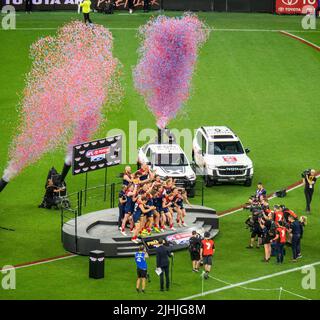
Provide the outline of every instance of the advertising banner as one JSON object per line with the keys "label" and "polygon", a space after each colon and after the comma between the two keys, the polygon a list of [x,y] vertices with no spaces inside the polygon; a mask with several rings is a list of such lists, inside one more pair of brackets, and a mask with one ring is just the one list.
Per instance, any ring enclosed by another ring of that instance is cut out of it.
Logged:
{"label": "advertising banner", "polygon": [[122,135],[106,138],[80,144],[73,147],[72,171],[73,175],[84,173],[120,164],[121,162]]}
{"label": "advertising banner", "polygon": [[306,13],[311,11],[310,9],[318,7],[317,6],[317,4],[318,0],[276,0],[276,13],[281,14],[306,14]]}
{"label": "advertising banner", "polygon": [[[70,10],[77,11],[78,3],[82,0],[32,0],[32,10],[37,11],[42,11],[65,10]],[[91,0],[92,5],[91,6],[92,10],[102,11],[106,3],[113,2],[115,9],[128,9],[128,0]],[[25,0],[1,0],[2,6],[6,5],[10,5],[14,6],[18,10],[25,10]],[[160,0],[150,0],[150,9],[160,9]],[[135,9],[142,9],[144,4],[144,0],[135,0],[133,1]]]}

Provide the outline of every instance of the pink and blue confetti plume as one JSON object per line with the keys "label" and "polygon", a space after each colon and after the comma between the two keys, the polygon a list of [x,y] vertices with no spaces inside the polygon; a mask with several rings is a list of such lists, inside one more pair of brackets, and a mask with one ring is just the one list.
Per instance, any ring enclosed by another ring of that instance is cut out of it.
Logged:
{"label": "pink and blue confetti plume", "polygon": [[121,96],[122,92],[119,82],[120,62],[112,55],[113,39],[111,34],[104,26],[95,25],[93,28],[75,20],[65,25],[58,30],[56,36],[49,36],[39,40],[31,46],[30,54],[33,61],[31,70],[26,78],[26,85],[21,103],[20,122],[18,133],[12,143],[9,153],[9,162],[2,179],[6,183],[22,171],[25,167],[39,160],[43,154],[61,147],[66,148],[68,157],[73,144],[77,144],[88,140],[96,131],[103,120],[103,111],[105,106],[113,104]]}
{"label": "pink and blue confetti plume", "polygon": [[155,116],[159,128],[164,128],[170,120],[174,118],[186,100],[189,98],[191,85],[192,76],[197,59],[199,48],[208,39],[209,33],[209,28],[194,15],[189,13],[177,18],[171,18],[164,16],[159,16],[155,19],[151,20],[139,29],[139,33],[142,39],[142,45],[139,50],[140,56],[140,60],[133,72],[134,83],[137,90],[144,98],[147,105]]}

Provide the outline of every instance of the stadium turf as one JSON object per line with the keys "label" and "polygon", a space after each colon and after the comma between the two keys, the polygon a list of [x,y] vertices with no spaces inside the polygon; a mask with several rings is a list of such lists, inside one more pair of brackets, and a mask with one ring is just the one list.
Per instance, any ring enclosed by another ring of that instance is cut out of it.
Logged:
{"label": "stadium turf", "polygon": [[[203,125],[228,125],[242,138],[244,145],[252,150],[250,155],[255,165],[254,185],[261,179],[270,193],[298,180],[303,169],[310,167],[317,167],[320,154],[320,142],[317,138],[317,130],[320,117],[317,94],[319,82],[320,60],[319,52],[295,40],[282,35],[274,30],[287,30],[319,45],[320,30],[302,31],[300,16],[291,17],[261,14],[198,13],[215,30],[199,54],[199,60],[193,81],[192,95],[180,116],[169,124],[171,128],[196,128]],[[0,226],[14,228],[14,232],[0,230],[0,267],[8,264],[13,265],[65,254],[60,241],[60,217],[57,212],[38,209],[47,172],[53,164],[59,169],[63,163],[63,150],[48,153],[37,163],[29,167],[10,183],[0,195]],[[17,289],[10,291],[0,290],[0,299],[137,299],[142,298],[134,291],[135,269],[133,259],[106,259],[106,279],[97,281],[87,279],[88,262],[86,257],[74,257],[68,259],[17,270]],[[24,74],[30,69],[29,47],[38,37],[54,34],[57,27],[70,20],[80,18],[77,14],[68,12],[42,13],[27,15],[20,13],[17,17],[17,31],[0,31],[0,56],[1,62],[0,85],[0,172],[4,170],[7,160],[7,152],[18,121],[17,105],[24,86]],[[236,283],[320,260],[318,231],[320,227],[319,216],[319,194],[316,190],[313,208],[303,241],[303,259],[296,264],[289,263],[290,249],[287,249],[286,265],[262,264],[262,250],[246,250],[249,232],[243,227],[247,212],[242,212],[222,218],[220,234],[216,240],[217,246],[213,276],[230,283]],[[137,60],[137,50],[139,43],[135,30],[149,18],[152,14],[120,15],[107,15],[93,14],[93,20],[110,28],[114,38],[114,53],[123,64],[122,84],[126,93],[120,105],[107,113],[107,120],[95,137],[104,136],[111,128],[118,128],[128,132],[128,120],[138,120],[138,130],[149,127],[155,128],[154,117],[147,111],[142,99],[133,88],[131,71]],[[144,298],[151,299],[175,299],[201,293],[201,280],[199,275],[190,272],[188,252],[183,251],[175,254],[173,286],[171,291],[158,295],[158,283],[153,271],[155,261],[152,257],[149,264],[152,281]],[[241,186],[216,186],[205,190],[205,204],[220,211],[242,204],[255,189]],[[276,288],[281,286],[290,291],[314,299],[320,299],[319,291],[303,290],[299,284],[303,274],[296,272],[249,285],[256,288]],[[236,288],[205,296],[210,299],[255,299],[258,295],[240,288]],[[305,212],[302,189],[296,189],[281,201],[301,214]],[[83,187],[84,177],[70,177],[67,181],[70,193]],[[89,175],[89,187],[103,183],[103,172],[95,172]],[[108,171],[108,181],[120,181],[117,177],[121,167],[114,167]],[[205,284],[205,291],[225,285],[210,279]],[[259,298],[278,299],[277,295],[261,290]],[[109,204],[94,199],[96,207],[103,208]],[[199,189],[192,203],[201,203]],[[282,298],[293,299],[298,297],[285,293]],[[170,16],[182,14],[169,12]]]}

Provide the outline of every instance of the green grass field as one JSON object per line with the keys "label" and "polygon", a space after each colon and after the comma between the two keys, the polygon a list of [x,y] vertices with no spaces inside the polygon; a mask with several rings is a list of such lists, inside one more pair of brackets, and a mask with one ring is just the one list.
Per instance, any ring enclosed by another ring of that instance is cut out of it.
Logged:
{"label": "green grass field", "polygon": [[[198,13],[200,17],[215,30],[200,52],[198,65],[193,80],[193,92],[181,115],[170,123],[170,127],[195,129],[203,125],[226,125],[231,127],[251,150],[250,156],[255,164],[255,184],[261,179],[270,193],[297,181],[305,168],[317,167],[320,156],[320,142],[317,138],[320,116],[318,97],[320,74],[320,56],[318,51],[293,39],[287,37],[274,30],[288,30],[320,46],[320,29],[307,31],[301,30],[301,18],[297,16],[280,16],[265,14]],[[46,211],[36,208],[42,199],[44,181],[49,168],[53,165],[60,169],[63,163],[63,151],[55,151],[47,154],[37,163],[29,167],[13,180],[0,195],[0,226],[14,228],[15,232],[0,230],[0,268],[5,265],[14,265],[66,254],[60,242],[60,215],[54,211]],[[135,268],[133,259],[106,259],[106,279],[97,281],[88,279],[88,257],[73,257],[67,259],[17,270],[17,290],[0,290],[0,299],[143,299],[134,290]],[[28,54],[29,46],[40,37],[54,34],[56,28],[71,20],[81,18],[77,14],[68,12],[41,12],[28,15],[17,13],[17,30],[8,31],[0,30],[0,56],[1,62],[0,85],[0,172],[5,168],[9,144],[17,126],[18,116],[17,107],[24,85],[24,74],[29,71],[31,63]],[[319,241],[320,217],[319,194],[316,190],[313,208],[302,244],[303,258],[296,264],[290,263],[291,251],[288,247],[285,265],[279,266],[273,262],[266,265],[260,262],[263,256],[262,250],[245,250],[250,235],[243,225],[248,212],[241,212],[221,218],[219,235],[216,240],[217,251],[212,276],[233,284],[320,261]],[[107,15],[93,14],[93,20],[110,28],[114,38],[114,53],[123,64],[122,84],[126,92],[119,109],[108,113],[108,120],[97,132],[96,137],[104,136],[110,129],[117,128],[128,133],[128,120],[138,120],[138,130],[149,127],[156,128],[154,119],[133,87],[131,71],[137,60],[137,49],[139,45],[136,28],[145,23],[152,14],[120,15]],[[202,283],[199,275],[191,273],[188,252],[178,252],[175,257],[172,291],[159,294],[157,276],[152,272],[152,279],[144,299],[178,299],[202,293]],[[242,204],[255,189],[229,185],[213,187],[205,190],[205,204],[220,211]],[[302,272],[298,271],[245,285],[254,288],[282,288],[310,299],[320,299],[319,276],[317,280],[317,290],[305,290],[301,288]],[[203,296],[207,299],[278,299],[279,291],[256,291],[239,288],[234,288]],[[304,213],[304,200],[302,189],[296,189],[281,201],[300,214]],[[67,180],[70,193],[84,187],[84,177],[74,177],[70,175]],[[102,183],[104,173],[97,171],[89,175],[89,186],[94,186]],[[204,285],[205,292],[227,285],[210,278]],[[120,166],[109,169],[108,181],[118,181]],[[296,296],[283,292],[281,299],[301,299]],[[149,262],[150,271],[154,269],[155,260],[152,256]],[[201,203],[198,194],[192,202]],[[96,204],[102,208],[105,204],[100,202]],[[168,12],[173,16],[181,13]]]}

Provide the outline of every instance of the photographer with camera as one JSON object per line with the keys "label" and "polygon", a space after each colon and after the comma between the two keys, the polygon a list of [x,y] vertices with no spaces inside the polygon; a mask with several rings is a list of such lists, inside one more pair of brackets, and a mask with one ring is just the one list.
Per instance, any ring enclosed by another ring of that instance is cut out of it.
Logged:
{"label": "photographer with camera", "polygon": [[264,259],[261,261],[265,262],[269,262],[270,261],[271,253],[271,244],[272,240],[275,236],[275,225],[274,221],[264,214],[263,216],[258,217],[258,220],[259,224],[262,234],[262,244],[264,245],[265,255]]}
{"label": "photographer with camera", "polygon": [[305,171],[304,171],[302,175],[303,179],[302,184],[303,182],[304,188],[304,192],[306,200],[306,213],[310,213],[311,211],[311,204],[314,191],[315,184],[317,179],[316,176],[316,171],[313,169],[309,169]]}
{"label": "photographer with camera", "polygon": [[42,202],[38,207],[41,208],[51,209],[53,207],[58,210],[58,205],[61,204],[62,200],[61,199],[66,196],[66,183],[63,181],[61,181],[61,175],[57,172],[55,168],[53,167],[49,172],[47,178],[47,180],[45,186],[46,191]]}
{"label": "photographer with camera", "polygon": [[251,235],[250,242],[249,246],[247,246],[248,249],[252,249],[254,247],[254,243],[257,242],[256,245],[256,249],[260,248],[261,235],[262,235],[260,226],[259,219],[263,217],[263,213],[259,205],[252,205],[251,207],[247,207],[251,212],[251,217],[248,218],[245,223],[250,229]]}
{"label": "photographer with camera", "polygon": [[195,272],[199,272],[200,259],[201,243],[201,237],[194,229],[192,232],[192,236],[189,240],[189,250],[191,258],[192,264],[192,271]]}

